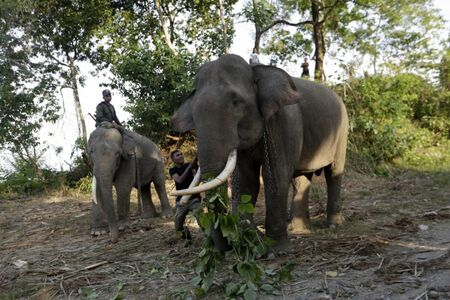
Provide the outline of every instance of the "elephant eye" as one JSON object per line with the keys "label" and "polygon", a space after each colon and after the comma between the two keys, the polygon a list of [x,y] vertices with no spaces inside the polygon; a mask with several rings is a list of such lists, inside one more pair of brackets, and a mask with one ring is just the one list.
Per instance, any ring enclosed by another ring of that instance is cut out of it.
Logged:
{"label": "elephant eye", "polygon": [[243,104],[244,101],[235,93],[233,92],[230,98],[232,99],[231,102],[234,107]]}

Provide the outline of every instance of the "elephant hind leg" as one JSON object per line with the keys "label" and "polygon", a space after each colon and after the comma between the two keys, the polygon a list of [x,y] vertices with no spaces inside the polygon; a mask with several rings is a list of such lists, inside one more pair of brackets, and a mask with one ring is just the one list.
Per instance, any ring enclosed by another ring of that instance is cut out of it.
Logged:
{"label": "elephant hind leg", "polygon": [[142,208],[142,217],[145,218],[152,218],[157,216],[156,208],[155,207],[152,201],[152,199],[150,187],[150,183],[147,184],[142,186],[141,187]]}
{"label": "elephant hind leg", "polygon": [[169,201],[166,190],[163,165],[161,164],[160,168],[161,170],[153,182],[156,191],[161,204],[161,216],[165,218],[171,217],[173,216],[173,212],[172,208],[169,203]]}
{"label": "elephant hind leg", "polygon": [[327,205],[327,222],[328,226],[333,226],[342,224],[344,220],[342,213],[342,201],[340,196],[340,192],[342,179],[342,172],[337,172],[333,170],[331,165],[325,167],[325,175],[327,186],[327,192],[328,196]]}
{"label": "elephant hind leg", "polygon": [[312,175],[310,176],[300,176],[295,179],[295,186],[293,183],[293,193],[291,196],[293,199],[290,210],[291,210],[290,214],[291,218],[290,223],[290,231],[294,233],[309,233],[310,224],[309,203],[309,194]]}
{"label": "elephant hind leg", "polygon": [[131,184],[130,186],[125,188],[116,186],[117,196],[117,203],[118,223],[118,229],[121,231],[128,227],[130,210],[130,202]]}

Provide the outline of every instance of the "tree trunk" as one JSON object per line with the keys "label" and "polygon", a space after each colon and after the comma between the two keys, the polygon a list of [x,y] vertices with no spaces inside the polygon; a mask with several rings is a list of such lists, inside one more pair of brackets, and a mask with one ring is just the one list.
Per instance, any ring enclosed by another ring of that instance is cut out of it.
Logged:
{"label": "tree trunk", "polygon": [[313,38],[315,46],[315,51],[314,58],[315,62],[314,79],[319,81],[323,81],[325,80],[323,64],[324,64],[324,58],[326,49],[325,48],[324,35],[323,22],[319,21],[320,17],[319,4],[318,0],[311,0],[311,9],[313,24]]}
{"label": "tree trunk", "polygon": [[165,39],[167,45],[176,56],[178,53],[174,45],[173,44],[169,31],[167,23],[167,17],[165,17],[162,11],[161,6],[161,1],[159,0],[155,0],[155,5],[158,15],[161,25]]}
{"label": "tree trunk", "polygon": [[81,137],[83,142],[83,152],[87,153],[86,149],[87,145],[87,134],[85,121],[84,116],[82,110],[79,94],[77,82],[77,77],[78,73],[74,58],[70,57],[69,56],[70,76],[70,82],[73,93],[77,119],[78,123],[79,137]]}
{"label": "tree trunk", "polygon": [[222,28],[223,49],[223,50],[226,55],[229,51],[228,47],[227,34],[225,18],[225,13],[223,5],[223,0],[219,0],[220,13],[220,17]]}
{"label": "tree trunk", "polygon": [[260,25],[257,21],[256,0],[252,0],[253,10],[253,15],[255,19],[254,23],[255,27],[255,39],[254,48],[256,48],[258,54],[259,53],[261,36],[262,36],[262,30]]}

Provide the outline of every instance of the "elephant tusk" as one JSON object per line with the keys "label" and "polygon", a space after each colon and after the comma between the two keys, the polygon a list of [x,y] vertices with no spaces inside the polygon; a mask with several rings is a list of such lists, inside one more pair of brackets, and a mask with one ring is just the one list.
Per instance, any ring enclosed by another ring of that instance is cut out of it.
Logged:
{"label": "elephant tusk", "polygon": [[236,166],[237,156],[237,150],[235,149],[229,154],[227,163],[223,170],[216,178],[201,185],[191,188],[190,186],[188,189],[172,191],[170,194],[172,196],[179,196],[190,195],[207,191],[216,187],[226,182],[227,178],[231,176]]}
{"label": "elephant tusk", "polygon": [[96,179],[95,174],[92,179],[92,193],[93,201],[95,204],[99,204],[97,203],[96,192]]}
{"label": "elephant tusk", "polygon": [[[188,190],[195,187],[199,185],[201,176],[201,172],[200,167],[199,167],[191,183],[188,188]],[[191,198],[192,194],[190,194],[182,196],[179,202],[179,203],[183,205],[187,203],[187,201]],[[175,192],[176,191],[175,187],[174,190],[171,192]]]}

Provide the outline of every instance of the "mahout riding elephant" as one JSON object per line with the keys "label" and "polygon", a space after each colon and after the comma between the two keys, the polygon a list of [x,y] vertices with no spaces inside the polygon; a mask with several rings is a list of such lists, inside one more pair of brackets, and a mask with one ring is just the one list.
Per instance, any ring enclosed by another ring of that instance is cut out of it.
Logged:
{"label": "mahout riding elephant", "polygon": [[[105,234],[109,228],[112,243],[118,240],[118,231],[126,226],[129,218],[130,202],[130,194],[133,187],[137,188],[141,195],[143,215],[144,218],[155,217],[157,213],[151,199],[150,185],[153,183],[161,203],[161,216],[166,217],[172,216],[173,212],[168,200],[165,185],[164,163],[158,147],[149,139],[136,133],[123,129],[121,134],[118,129],[98,127],[91,133],[88,143],[88,151],[93,170],[93,189],[92,228],[90,232],[94,235]],[[113,184],[116,190],[117,198],[117,216],[114,208],[112,190]]]}
{"label": "mahout riding elephant", "polygon": [[[235,206],[241,195],[251,195],[254,204],[259,193],[261,169],[263,175],[266,211],[265,225],[266,235],[276,241],[275,250],[283,250],[288,244],[288,196],[290,187],[297,177],[296,195],[293,204],[290,222],[294,231],[303,231],[309,226],[308,194],[310,181],[314,173],[318,174],[323,170],[326,178],[328,194],[327,207],[327,222],[330,226],[340,224],[343,220],[341,209],[340,186],[345,163],[348,127],[348,117],[343,101],[332,91],[323,85],[310,81],[291,77],[279,68],[261,65],[249,65],[241,57],[234,55],[223,55],[217,60],[205,63],[196,74],[194,91],[183,103],[173,116],[172,121],[174,130],[184,132],[194,128],[197,136],[198,155],[202,173],[216,176],[223,169],[230,169],[226,157],[237,156],[237,163],[228,158],[230,165],[236,164],[233,181],[233,202]],[[196,193],[215,186],[214,180],[203,185],[175,193],[184,194]],[[221,250],[226,250],[227,244],[220,232],[216,232],[215,245]],[[219,184],[225,180],[215,180]]]}

